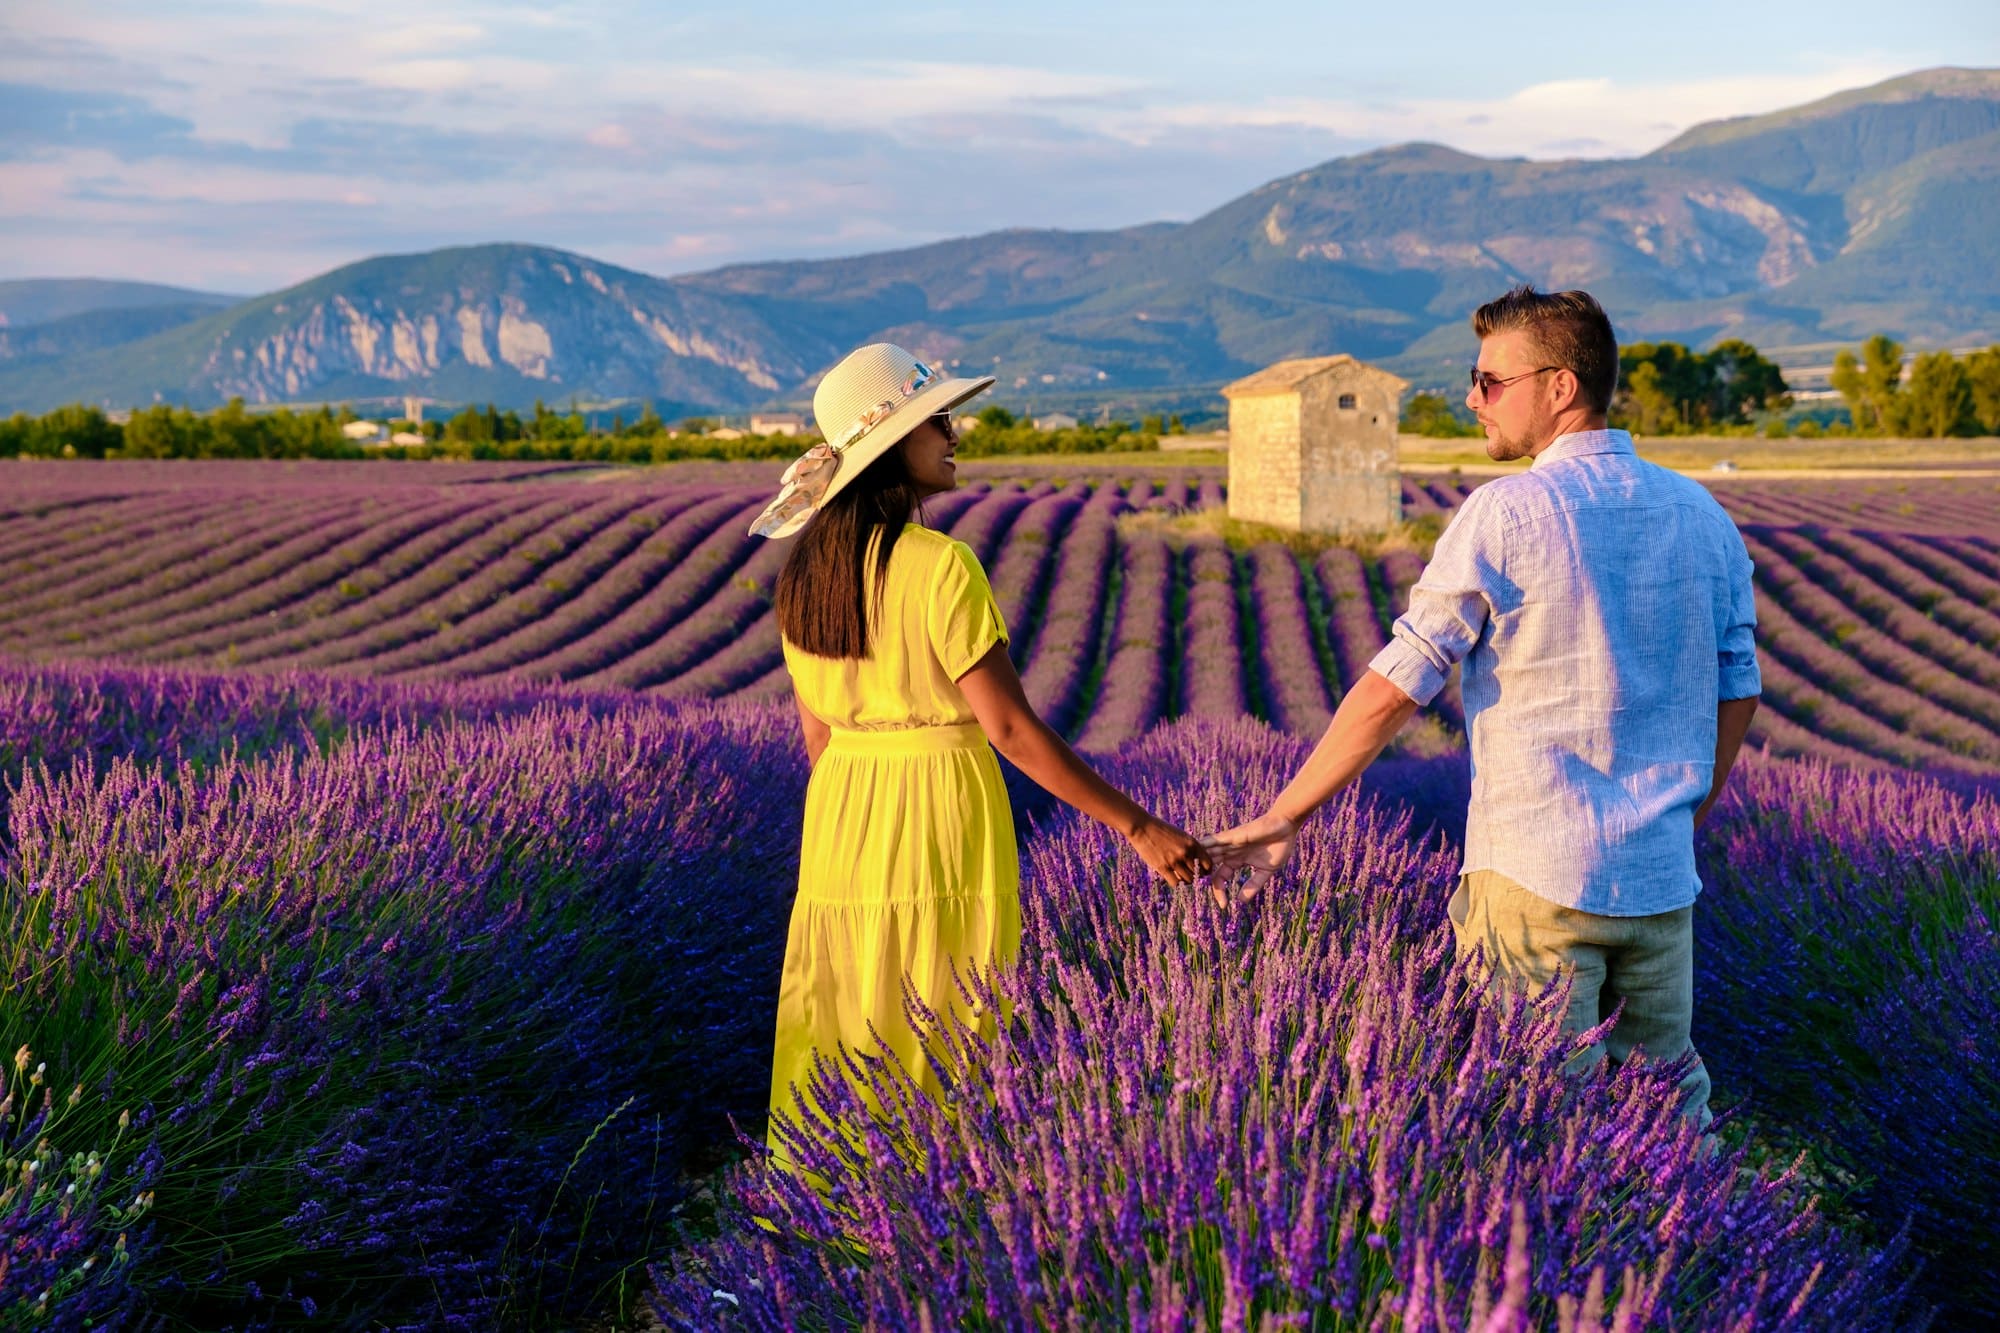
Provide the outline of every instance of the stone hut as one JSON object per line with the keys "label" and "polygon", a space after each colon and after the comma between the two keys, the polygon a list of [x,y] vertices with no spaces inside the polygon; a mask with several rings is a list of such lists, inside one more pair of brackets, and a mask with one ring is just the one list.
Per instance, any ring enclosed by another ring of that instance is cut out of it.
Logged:
{"label": "stone hut", "polygon": [[1282,361],[1222,389],[1229,404],[1228,510],[1231,517],[1311,532],[1346,532],[1384,529],[1402,521],[1397,440],[1399,401],[1406,381],[1345,354]]}

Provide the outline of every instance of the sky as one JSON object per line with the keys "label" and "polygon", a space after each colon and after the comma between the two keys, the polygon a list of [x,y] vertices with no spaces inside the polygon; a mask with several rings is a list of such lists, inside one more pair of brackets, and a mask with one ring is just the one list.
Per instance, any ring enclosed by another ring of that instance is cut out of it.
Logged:
{"label": "sky", "polygon": [[5,0],[0,5],[0,277],[122,277],[246,295],[275,290],[367,256],[504,240],[546,244],[661,276],[742,261],[857,254],[1012,227],[1106,228],[1197,217],[1268,180],[1375,147],[1426,139],[1490,157],[1637,156],[1702,120],[1765,112],[1935,65],[2000,66],[2000,10],[1989,0],[1906,0],[1888,9],[1858,0],[1686,0],[1670,8],[1622,3],[1219,3],[1011,0],[1006,5],[909,7],[874,3],[492,3],[485,0]]}

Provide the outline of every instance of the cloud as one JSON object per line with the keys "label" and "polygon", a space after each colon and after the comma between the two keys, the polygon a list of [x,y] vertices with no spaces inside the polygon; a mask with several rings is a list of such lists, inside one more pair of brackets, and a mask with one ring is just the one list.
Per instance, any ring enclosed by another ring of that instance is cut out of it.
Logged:
{"label": "cloud", "polygon": [[401,184],[426,183],[436,186],[530,176],[544,145],[522,142],[506,134],[481,134],[382,120],[311,119],[293,126],[288,144],[270,155],[288,171]]}
{"label": "cloud", "polygon": [[0,82],[0,158],[39,156],[82,148],[104,148],[135,156],[149,156],[169,152],[199,151],[199,145],[191,137],[192,124],[186,119],[162,113],[140,98],[133,96]]}
{"label": "cloud", "polygon": [[426,21],[387,27],[370,27],[361,32],[354,44],[357,49],[371,56],[396,57],[428,53],[442,49],[455,50],[480,43],[488,35],[484,25],[468,22]]}
{"label": "cloud", "polygon": [[1077,74],[1008,65],[879,60],[830,68],[761,65],[721,67],[642,63],[607,72],[603,86],[615,95],[633,100],[652,100],[682,111],[759,120],[810,123],[831,127],[886,129],[938,115],[977,115],[1001,111],[1069,108],[1087,116],[1091,109],[1131,98],[1145,85],[1126,74]]}
{"label": "cloud", "polygon": [[1310,80],[1224,82],[1096,55],[1052,26],[1039,41],[975,42],[959,12],[947,39],[814,50],[812,35],[773,30],[746,56],[745,19],[665,7],[529,6],[490,0],[412,0],[388,13],[375,0],[211,1],[200,11],[114,0],[14,0],[0,31],[0,231],[9,237],[0,266],[14,274],[96,270],[201,285],[276,287],[375,252],[484,240],[526,240],[577,248],[611,261],[667,273],[738,260],[851,253],[1015,226],[1115,227],[1195,216],[1267,181],[1346,153],[1422,139],[1492,156],[1597,157],[1646,152],[1696,121],[1787,106],[1899,72],[1908,62],[1810,60],[1811,67],[1740,77],[1542,79],[1486,95],[1412,96],[1386,73],[1339,96],[1300,95]]}
{"label": "cloud", "polygon": [[1694,124],[1710,120],[1773,111],[1893,77],[1904,68],[1884,61],[1844,61],[1803,73],[1624,83],[1605,78],[1555,80],[1532,84],[1495,99],[1417,98],[1370,100],[1273,98],[1250,104],[1205,101],[1150,108],[1107,120],[1113,131],[1142,147],[1178,129],[1289,128],[1326,133],[1354,143],[1440,142],[1463,151],[1498,157],[1626,156],[1647,153]]}

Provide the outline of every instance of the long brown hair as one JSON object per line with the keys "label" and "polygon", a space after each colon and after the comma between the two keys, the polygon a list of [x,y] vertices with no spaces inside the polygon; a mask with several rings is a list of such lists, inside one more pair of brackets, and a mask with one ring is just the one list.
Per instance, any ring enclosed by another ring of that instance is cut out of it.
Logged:
{"label": "long brown hair", "polygon": [[907,522],[921,517],[920,496],[899,448],[892,448],[825,503],[800,533],[779,574],[774,607],[782,636],[802,651],[826,658],[864,658],[870,655],[869,600],[866,576],[869,549],[880,537],[872,598],[879,617],[886,586],[889,557]]}

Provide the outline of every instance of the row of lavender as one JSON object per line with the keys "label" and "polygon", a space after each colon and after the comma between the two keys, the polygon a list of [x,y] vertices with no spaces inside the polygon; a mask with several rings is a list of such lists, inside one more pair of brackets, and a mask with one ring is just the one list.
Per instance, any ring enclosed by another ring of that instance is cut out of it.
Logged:
{"label": "row of lavender", "polygon": [[[105,657],[280,672],[298,668],[398,679],[488,679],[685,698],[777,698],[786,688],[769,603],[783,548],[744,534],[761,492],[667,479],[443,485],[409,481],[410,469],[387,469],[392,481],[168,488],[135,481],[118,489],[24,490],[0,516],[0,652],[33,659]],[[931,520],[971,543],[992,571],[1033,701],[1084,747],[1106,751],[1175,716],[1258,717],[1295,734],[1313,734],[1384,638],[1422,564],[1413,551],[1365,561],[1340,548],[1304,558],[1277,544],[1236,551],[1216,537],[1129,522],[1130,515],[1216,506],[1222,493],[1215,475],[1170,475],[1152,482],[976,485],[933,503]],[[1735,483],[1719,492],[1743,522],[1759,565],[1769,690],[1754,740],[1778,753],[1832,755],[1857,766],[1917,767],[1983,778],[2000,768],[2000,551],[2000,491],[1974,484]],[[1464,481],[1409,479],[1405,498],[1412,511],[1447,509],[1466,493]],[[1449,695],[1414,748],[1450,749],[1463,720]],[[1894,521],[1917,532],[1828,525]]]}
{"label": "row of lavender", "polygon": [[[104,1145],[101,1235],[45,1206],[16,1212],[17,1252],[103,1261],[99,1279],[45,1286],[80,1309],[134,1295],[215,1327],[323,1308],[343,1322],[443,1310],[472,1326],[611,1299],[625,1263],[658,1247],[679,1164],[722,1132],[719,1108],[755,1113],[782,892],[744,893],[788,878],[797,782],[736,792],[741,773],[796,770],[781,720],[601,706],[586,727],[575,710],[478,691],[397,689],[295,680],[265,684],[109,673],[10,674],[6,760],[39,757],[16,797],[7,869],[13,951],[7,1044],[24,1046],[14,1141]],[[1540,1108],[1557,1057],[1547,1023],[1482,1028],[1437,957],[1436,889],[1447,862],[1350,810],[1304,882],[1372,886],[1369,896],[1230,926],[1183,902],[1156,920],[1126,865],[1114,904],[1092,899],[1074,865],[1107,859],[1087,829],[1055,829],[1033,851],[1038,921],[1019,1003],[1089,1002],[1088,974],[1172,963],[1172,988],[1114,986],[1164,997],[1253,959],[1401,957],[1397,977],[1251,975],[1252,993],[1291,998],[1295,1021],[1329,1021],[1328,994],[1376,997],[1327,1033],[1280,1016],[1281,1051],[1240,1037],[1249,1012],[1207,997],[1236,1044],[1216,1047],[1191,1023],[1176,1056],[1193,1081],[1148,1091],[1205,1167],[1251,1168],[1223,1139],[1185,1140],[1245,1070],[1197,1068],[1196,1052],[1223,1048],[1294,1080],[1287,1095],[1329,1092],[1299,1052],[1346,1051],[1339,1133],[1290,1138],[1256,1158],[1300,1228],[1338,1227],[1323,1274],[1297,1286],[1318,1258],[1299,1250],[1279,1280],[1246,1253],[1184,1253],[1140,1286],[1166,1302],[1249,1282],[1251,1305],[1343,1290],[1352,1301],[1472,1299],[1517,1207],[1524,1227],[1552,1200],[1530,1182],[1591,1190],[1617,1239],[1535,1223],[1515,1245],[1543,1251],[1524,1296],[1547,1307],[1603,1269],[1614,1299],[1699,1309],[1720,1289],[1769,1312],[1888,1309],[1896,1286],[1876,1267],[1805,1293],[1808,1259],[1840,1250],[1778,1185],[1731,1201],[1727,1166],[1707,1168],[1657,1111],[1663,1087],[1640,1083]],[[1266,733],[1167,736],[1128,758],[1123,778],[1187,820],[1218,822],[1243,792],[1184,788],[1187,774],[1273,776],[1298,755]],[[1479,1051],[1490,1111],[1519,1121],[1491,1140],[1569,1153],[1505,1166],[1489,1155],[1423,1159],[1416,1141],[1380,1141],[1415,1108],[1465,1094],[1439,1082],[1464,1059],[1406,1068],[1426,1050]],[[1618,1134],[1649,1170],[1579,1182],[1591,1134]],[[1132,1203],[1155,1217],[1109,1255],[1143,1279],[1145,1244],[1196,1198]],[[1080,1097],[1077,1065],[1027,1046],[1019,1075],[1064,1080],[1039,1095]],[[1609,1204],[1642,1177],[1667,1192],[1645,1224],[1613,1223]],[[1242,1145],[1276,1129],[1272,1104],[1242,1104],[1222,1126]],[[1756,1235],[1758,1263],[1787,1276],[1767,1297],[1723,1244]],[[121,756],[172,748],[193,759],[178,771],[142,772]],[[1434,1187],[1383,1194],[1393,1163],[1438,1176]],[[1201,943],[1178,960],[1159,940],[1130,938],[1144,921]],[[261,761],[216,757],[238,735],[278,747]],[[992,1296],[1034,1304],[1060,1292],[1029,1281]],[[870,1189],[951,1188],[869,1170]],[[1657,1291],[1619,1278],[1616,1254],[1662,1280]],[[1143,1134],[1116,1159],[1139,1189]],[[1460,1224],[1430,1198],[1441,1188],[1470,1210]],[[1081,1220],[1055,1218],[1079,1233],[1067,1255],[1094,1253]],[[1117,1028],[1089,1036],[1111,1051],[1133,1034]],[[1816,852],[1799,846],[1775,859],[1774,874]],[[1415,1014],[1454,1015],[1443,1029],[1411,1024]],[[1017,1174],[988,1176],[994,1201]],[[1138,1012],[1081,1015],[1131,1025]]]}
{"label": "row of lavender", "polygon": [[[1571,1083],[1559,1072],[1569,1050],[1549,1005],[1495,1012],[1476,1003],[1442,925],[1455,860],[1447,847],[1411,839],[1409,816],[1350,799],[1308,833],[1298,863],[1251,908],[1218,913],[1204,891],[1161,889],[1087,821],[1058,820],[1028,846],[1023,961],[984,1002],[1009,1006],[1010,1023],[990,1049],[926,1017],[948,1102],[928,1103],[896,1068],[851,1062],[868,1098],[825,1069],[814,1087],[826,1118],[783,1131],[804,1176],[745,1166],[717,1236],[660,1264],[659,1311],[672,1327],[1261,1328],[1916,1328],[1934,1301],[1954,1326],[1984,1326],[2000,1308],[1990,1190],[2000,1185],[2000,1067],[1983,1039],[2000,976],[2000,809],[1905,778],[1756,760],[1705,841],[1698,1032],[1719,1088],[1737,1107],[1725,1138],[1808,1146],[1804,1177],[1846,1183],[1815,1203],[1799,1176],[1745,1173],[1735,1152],[1711,1158],[1674,1115],[1671,1067]],[[1111,775],[1175,818],[1208,828],[1266,800],[1304,755],[1305,745],[1243,723],[1179,723],[1120,753]],[[1849,1209],[1885,1253],[1872,1257],[1822,1223],[1820,1208]],[[1928,1258],[1922,1273],[1897,1257],[1907,1238]]]}
{"label": "row of lavender", "polygon": [[[248,505],[243,495],[174,492],[108,502],[84,519],[70,510],[22,516],[0,531],[0,642],[17,657],[97,657],[270,669],[350,670],[384,678],[504,676],[685,697],[772,692],[778,660],[768,598],[784,548],[746,537],[741,527],[757,496],[695,488],[569,487],[287,491]],[[1107,524],[1121,513],[1220,500],[1201,489],[1043,486],[964,492],[933,503],[931,521],[964,534],[995,567],[996,584],[1025,642],[1048,623],[1050,650],[1081,654],[1078,675],[1023,657],[1048,707],[1084,725],[1098,644],[1080,622],[1120,609],[1100,588],[1110,552],[1124,545]],[[1095,732],[1115,744],[1190,703],[1164,696]],[[1136,596],[1169,597],[1185,562],[1177,551],[1132,585]],[[1090,520],[1075,528],[1084,551],[1067,552],[1071,517],[1089,500]],[[1335,594],[1382,597],[1364,576]],[[1155,657],[1173,645],[1160,635]]]}
{"label": "row of lavender", "polygon": [[[753,488],[766,486],[781,468],[773,463],[685,463],[662,469],[608,469],[578,463],[356,463],[315,460],[142,460],[54,463],[44,460],[0,460],[0,516],[93,505],[110,496],[137,497],[171,490],[184,492],[302,490],[323,493],[356,486],[464,490],[551,480]],[[1990,530],[2000,506],[2000,470],[1926,477],[1918,473],[1810,477],[1786,473],[1703,475],[1738,520],[1952,534]],[[1127,482],[1131,473],[1092,467],[1086,459],[1069,459],[1046,464],[963,462],[960,476],[976,483],[1010,481],[1032,473],[1093,485]],[[1402,495],[1405,511],[1415,514],[1453,509],[1470,488],[1494,473],[1454,469],[1405,474]],[[1219,503],[1227,469],[1213,464],[1148,468],[1162,494],[1177,503]]]}
{"label": "row of lavender", "polygon": [[0,763],[9,809],[0,855],[0,1045],[17,1055],[0,1099],[0,1139],[9,1172],[0,1206],[0,1325],[110,1327],[142,1310],[197,1328],[561,1326],[634,1307],[647,1258],[667,1245],[691,1173],[708,1168],[737,1118],[760,1115],[779,945],[793,881],[803,780],[793,725],[773,711],[551,698],[472,687],[0,668]]}
{"label": "row of lavender", "polygon": [[[631,1305],[647,1258],[665,1258],[665,1311],[688,1326],[879,1323],[1027,1327],[1146,1317],[1151,1327],[1234,1326],[1315,1309],[1319,1327],[1462,1326],[1473,1308],[1525,1311],[1543,1326],[1594,1301],[1642,1325],[1847,1327],[1917,1319],[1896,1237],[1906,1223],[1932,1267],[1920,1295],[1967,1319],[2000,1310],[1990,1198],[2000,1183],[2000,1069],[1983,1038],[2000,985],[2000,810],[1897,777],[1766,762],[1748,771],[1705,848],[1699,1036],[1725,1098],[1741,1099],[1761,1137],[1805,1145],[1869,1230],[1842,1240],[1781,1170],[1743,1187],[1734,1155],[1708,1160],[1670,1115],[1671,1076],[1570,1086],[1547,1011],[1495,1017],[1470,1004],[1441,927],[1449,848],[1410,837],[1464,798],[1451,773],[1405,784],[1414,812],[1349,803],[1310,838],[1298,872],[1235,915],[1153,887],[1090,825],[1055,820],[1030,837],[1025,966],[1005,984],[1019,1020],[995,1052],[960,1051],[956,1116],[889,1092],[880,1124],[861,1109],[802,1145],[838,1187],[824,1198],[748,1172],[713,1243],[677,1248],[671,1216],[691,1170],[718,1159],[731,1113],[755,1135],[804,773],[784,711],[515,694],[488,687],[10,667],[0,672],[0,768],[12,793],[3,866],[8,987],[0,1043],[21,1055],[0,1118],[11,1172],[1,1304],[99,1319],[144,1306],[204,1327],[251,1327],[310,1315],[332,1324],[545,1325]],[[1218,827],[1273,791],[1304,745],[1241,720],[1167,728],[1113,760],[1113,776],[1191,827]],[[750,1214],[781,1222],[782,1240],[735,1224]]]}
{"label": "row of lavender", "polygon": [[1715,479],[1712,486],[1718,499],[1737,521],[1944,535],[1992,534],[2000,520],[2000,469],[1967,474],[1930,477],[1913,474],[1885,477],[1738,477]]}

